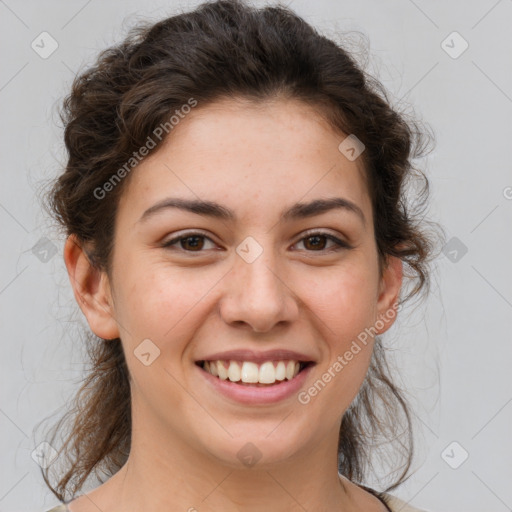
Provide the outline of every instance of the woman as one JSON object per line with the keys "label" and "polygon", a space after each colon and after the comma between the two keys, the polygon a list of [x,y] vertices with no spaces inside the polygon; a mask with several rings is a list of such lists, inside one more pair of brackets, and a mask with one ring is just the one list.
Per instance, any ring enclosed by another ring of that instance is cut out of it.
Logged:
{"label": "woman", "polygon": [[[67,233],[64,256],[74,295],[95,337],[91,346],[92,369],[66,419],[72,420],[71,431],[59,451],[67,456],[67,465],[54,486],[44,470],[45,481],[64,504],[51,510],[76,512],[161,510],[240,511],[415,511],[388,492],[406,479],[413,455],[409,408],[389,375],[380,336],[391,327],[403,301],[428,288],[428,264],[433,244],[406,204],[404,185],[417,174],[410,164],[423,136],[390,106],[377,82],[367,77],[343,48],[322,36],[292,12],[282,7],[251,8],[236,1],[219,1],[199,6],[196,10],[133,30],[124,42],[103,52],[94,66],[76,79],[64,105],[65,141],[69,156],[67,167],[50,192],[50,207]],[[396,480],[382,493],[367,486],[372,443],[380,436],[406,447]],[[77,497],[88,476],[96,473],[103,485]],[[405,270],[416,285],[405,298],[403,291]],[[404,424],[406,439],[398,437]]]}

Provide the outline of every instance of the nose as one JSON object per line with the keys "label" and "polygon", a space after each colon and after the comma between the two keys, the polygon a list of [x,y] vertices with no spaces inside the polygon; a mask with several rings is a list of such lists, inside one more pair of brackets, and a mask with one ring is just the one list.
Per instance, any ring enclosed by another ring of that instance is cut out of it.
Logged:
{"label": "nose", "polygon": [[293,283],[288,283],[281,266],[276,264],[276,260],[270,249],[265,249],[261,255],[254,261],[250,262],[246,261],[237,254],[235,258],[235,263],[227,277],[227,284],[220,305],[220,314],[225,322],[233,326],[249,326],[254,332],[267,332],[272,330],[275,326],[289,324],[297,319],[299,312],[298,299],[293,291]]}

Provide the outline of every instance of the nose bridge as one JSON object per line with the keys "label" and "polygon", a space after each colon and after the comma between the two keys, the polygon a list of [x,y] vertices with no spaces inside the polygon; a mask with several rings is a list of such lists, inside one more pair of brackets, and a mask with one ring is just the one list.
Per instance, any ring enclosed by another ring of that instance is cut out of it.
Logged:
{"label": "nose bridge", "polygon": [[281,283],[279,279],[275,256],[271,248],[267,248],[253,262],[248,262],[242,258],[236,263],[240,268],[241,279],[239,285],[245,288],[255,300],[259,297],[270,299],[272,297],[265,297],[269,294],[274,295],[280,292]]}
{"label": "nose bridge", "polygon": [[234,265],[231,273],[229,291],[223,303],[221,311],[226,322],[243,322],[251,325],[254,330],[262,331],[271,329],[273,325],[283,321],[291,321],[297,313],[297,307],[290,290],[284,283],[283,277],[279,275],[280,264],[271,242],[271,237],[260,236],[257,241],[254,237],[248,237],[237,247]]}

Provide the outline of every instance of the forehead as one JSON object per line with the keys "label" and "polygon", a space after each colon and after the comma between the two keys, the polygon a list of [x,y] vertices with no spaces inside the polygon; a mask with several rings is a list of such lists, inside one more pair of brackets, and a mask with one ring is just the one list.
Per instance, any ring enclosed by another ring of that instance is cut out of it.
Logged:
{"label": "forehead", "polygon": [[365,181],[362,158],[350,162],[337,148],[347,135],[333,129],[314,107],[295,100],[283,99],[257,103],[246,100],[225,99],[203,106],[199,104],[176,125],[159,148],[149,155],[134,169],[121,199],[120,208],[128,209],[134,215],[169,195],[213,200],[228,204],[231,209],[254,213],[254,206],[258,205],[268,210],[282,209],[285,203],[310,200],[321,197],[342,195],[368,212],[371,207]]}

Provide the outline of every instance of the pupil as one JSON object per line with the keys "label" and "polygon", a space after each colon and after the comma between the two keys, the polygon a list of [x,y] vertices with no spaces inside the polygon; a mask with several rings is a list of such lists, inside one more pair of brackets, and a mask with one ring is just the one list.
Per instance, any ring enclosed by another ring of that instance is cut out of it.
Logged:
{"label": "pupil", "polygon": [[[183,248],[186,248],[185,245],[189,245],[192,248],[202,248],[202,243],[201,243],[197,241],[202,239],[202,237],[198,236],[191,236],[182,240],[182,244]],[[193,240],[191,244],[190,241]]]}
{"label": "pupil", "polygon": [[[320,246],[322,249],[325,244],[325,237],[323,236],[316,235],[314,236],[308,237],[308,242],[312,240],[316,241],[311,245],[315,248],[317,248]],[[324,240],[324,244],[318,244],[319,239],[323,239]]]}

